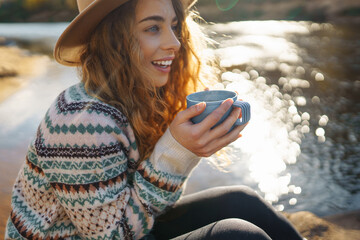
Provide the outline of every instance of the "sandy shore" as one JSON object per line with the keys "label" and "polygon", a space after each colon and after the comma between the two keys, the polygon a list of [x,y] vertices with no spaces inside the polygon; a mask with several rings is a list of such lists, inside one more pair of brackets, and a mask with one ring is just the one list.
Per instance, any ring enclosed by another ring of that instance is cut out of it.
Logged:
{"label": "sandy shore", "polygon": [[46,56],[42,55],[31,55],[25,50],[21,49],[17,47],[12,47],[0,46],[0,103],[19,89],[25,86],[30,78],[37,75],[44,68],[40,67],[44,64],[44,61],[48,61],[50,59]]}
{"label": "sandy shore", "polygon": [[[49,61],[49,57],[42,55],[32,55],[27,50],[21,49],[15,46],[0,46],[0,103],[1,103],[16,92],[27,85],[32,78],[44,71],[44,64]],[[0,181],[0,239],[2,239],[5,233],[5,224],[10,212],[11,191],[11,187],[13,184],[20,166],[16,163],[9,162],[6,167],[2,165],[2,167],[6,168],[6,172],[1,171]],[[8,156],[1,155],[0,158],[7,158]],[[23,149],[27,149],[25,145]]]}

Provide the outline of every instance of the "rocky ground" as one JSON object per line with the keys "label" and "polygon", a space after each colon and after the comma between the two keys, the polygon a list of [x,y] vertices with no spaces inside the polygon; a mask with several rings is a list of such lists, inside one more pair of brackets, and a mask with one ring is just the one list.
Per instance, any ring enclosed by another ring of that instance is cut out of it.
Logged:
{"label": "rocky ground", "polygon": [[321,218],[317,216],[310,212],[304,211],[288,214],[290,213],[283,213],[293,224],[296,228],[302,235],[304,237],[309,240],[360,240],[360,210],[350,212]]}

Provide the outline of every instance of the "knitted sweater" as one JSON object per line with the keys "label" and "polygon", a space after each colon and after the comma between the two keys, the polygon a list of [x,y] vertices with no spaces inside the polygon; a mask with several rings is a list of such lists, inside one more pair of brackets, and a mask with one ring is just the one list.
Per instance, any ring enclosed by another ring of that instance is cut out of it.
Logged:
{"label": "knitted sweater", "polygon": [[146,235],[152,228],[156,217],[179,199],[185,179],[199,161],[198,157],[178,143],[168,129],[157,143],[151,156],[138,165],[139,155],[133,131],[126,117],[117,109],[87,94],[82,83],[69,88],[60,94],[51,106],[40,124],[35,138],[30,145],[25,161],[18,175],[12,193],[12,210],[7,223],[5,239],[110,239],[138,239]]}

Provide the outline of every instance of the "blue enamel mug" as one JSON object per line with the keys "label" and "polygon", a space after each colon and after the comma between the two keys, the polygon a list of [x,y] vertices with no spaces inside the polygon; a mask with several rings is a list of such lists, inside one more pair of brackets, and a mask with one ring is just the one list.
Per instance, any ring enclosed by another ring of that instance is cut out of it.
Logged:
{"label": "blue enamel mug", "polygon": [[[250,104],[247,102],[237,100],[237,93],[232,91],[226,90],[211,90],[207,91],[196,92],[191,94],[186,97],[187,103],[187,108],[188,108],[201,102],[206,102],[206,109],[199,115],[192,118],[191,120],[194,124],[201,122],[205,118],[212,112],[221,105],[223,101],[229,98],[232,98],[234,102],[232,107],[237,107],[241,108],[242,113],[242,117],[236,121],[234,125],[242,125],[246,123],[250,120]],[[223,116],[213,127],[217,126],[221,123],[228,117],[231,112],[232,108],[230,108]]]}

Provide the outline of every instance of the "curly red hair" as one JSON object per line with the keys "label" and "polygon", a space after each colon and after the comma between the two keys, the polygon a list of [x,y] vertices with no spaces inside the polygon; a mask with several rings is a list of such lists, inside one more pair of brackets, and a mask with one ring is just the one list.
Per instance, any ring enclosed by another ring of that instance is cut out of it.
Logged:
{"label": "curly red hair", "polygon": [[205,65],[197,53],[205,45],[204,36],[201,32],[199,26],[194,20],[195,15],[184,8],[180,0],[172,0],[173,6],[179,22],[178,35],[181,46],[173,63],[168,82],[164,87],[156,88],[146,77],[141,65],[141,52],[135,36],[130,29],[134,29],[135,8],[138,1],[129,1],[108,15],[96,29],[81,56],[82,81],[90,94],[119,109],[125,114],[134,130],[140,154],[141,160],[147,158],[151,153],[156,143],[163,134],[178,112],[186,108],[186,96],[190,93],[195,91],[201,76],[202,66]]}

